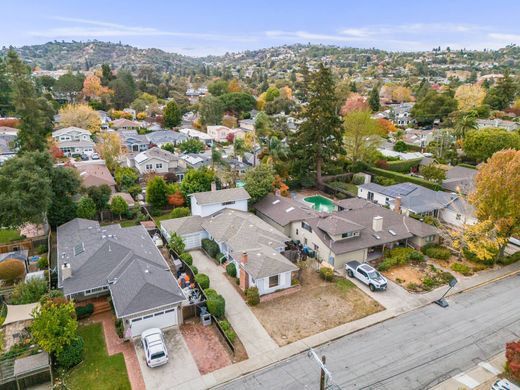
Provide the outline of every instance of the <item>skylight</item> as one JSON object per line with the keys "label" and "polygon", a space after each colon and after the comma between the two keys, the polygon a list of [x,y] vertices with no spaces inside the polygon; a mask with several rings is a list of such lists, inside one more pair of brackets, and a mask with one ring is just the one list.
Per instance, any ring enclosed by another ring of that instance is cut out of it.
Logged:
{"label": "skylight", "polygon": [[294,210],[296,208],[292,207],[290,207],[284,211],[287,213],[288,213]]}
{"label": "skylight", "polygon": [[376,234],[372,234],[374,235],[372,236],[378,240],[379,240],[382,238],[378,235]]}
{"label": "skylight", "polygon": [[273,205],[276,204],[280,203],[280,200],[278,199],[272,202]]}
{"label": "skylight", "polygon": [[396,232],[390,229],[390,230],[387,231],[393,236],[396,236]]}
{"label": "skylight", "polygon": [[74,249],[74,255],[76,256],[84,252],[85,250],[83,241],[82,243],[75,246]]}

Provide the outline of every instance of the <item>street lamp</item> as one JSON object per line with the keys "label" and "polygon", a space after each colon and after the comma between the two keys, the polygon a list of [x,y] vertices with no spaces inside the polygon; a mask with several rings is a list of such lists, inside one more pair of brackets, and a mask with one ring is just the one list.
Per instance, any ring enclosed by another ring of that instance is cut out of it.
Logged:
{"label": "street lamp", "polygon": [[449,305],[445,297],[450,290],[456,285],[458,279],[452,278],[449,283],[449,287],[447,291],[442,295],[442,297],[437,300],[434,301],[434,303],[444,308],[448,307]]}

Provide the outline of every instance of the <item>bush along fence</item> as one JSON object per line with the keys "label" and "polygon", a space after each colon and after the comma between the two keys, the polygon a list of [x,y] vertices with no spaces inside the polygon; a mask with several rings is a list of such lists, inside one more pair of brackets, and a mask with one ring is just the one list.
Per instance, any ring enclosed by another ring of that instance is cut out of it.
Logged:
{"label": "bush along fence", "polygon": [[413,176],[408,175],[401,173],[374,167],[369,167],[368,171],[373,174],[393,179],[401,183],[408,182],[413,183],[437,191],[441,190],[441,186],[435,183]]}
{"label": "bush along fence", "polygon": [[417,158],[419,159],[404,160],[390,161],[387,162],[388,170],[396,172],[407,173],[409,173],[411,169],[418,166],[422,160],[422,158]]}

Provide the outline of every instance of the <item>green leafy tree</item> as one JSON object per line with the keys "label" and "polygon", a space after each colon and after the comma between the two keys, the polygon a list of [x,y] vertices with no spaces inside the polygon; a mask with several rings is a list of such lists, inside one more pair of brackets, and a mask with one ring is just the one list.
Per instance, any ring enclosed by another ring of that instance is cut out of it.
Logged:
{"label": "green leafy tree", "polygon": [[51,192],[52,190],[51,202],[47,214],[47,218],[50,225],[55,228],[75,218],[76,214],[76,205],[74,198],[79,192],[81,183],[77,171],[69,168],[61,167],[52,168],[50,177],[51,181]]}
{"label": "green leafy tree", "polygon": [[322,64],[320,64],[318,71],[309,75],[306,81],[306,87],[308,104],[304,109],[302,116],[304,120],[293,138],[290,146],[294,159],[304,163],[300,166],[306,166],[306,171],[303,175],[309,176],[309,170],[315,170],[318,186],[322,185],[322,175],[323,165],[342,152],[341,120],[337,114],[338,105],[333,77],[331,71]]}
{"label": "green leafy tree", "polygon": [[420,174],[427,180],[435,182],[438,184],[442,184],[442,181],[446,179],[446,172],[442,168],[438,167],[434,164],[428,164],[430,165],[421,166],[420,169]]}
{"label": "green leafy tree", "polygon": [[104,86],[108,86],[110,82],[114,79],[111,68],[109,64],[102,64],[102,71],[101,84]]}
{"label": "green leafy tree", "polygon": [[256,202],[272,191],[275,179],[275,175],[274,171],[272,167],[268,165],[261,165],[247,170],[244,176],[244,187],[251,197],[251,204]]}
{"label": "green leafy tree", "polygon": [[355,110],[346,114],[344,118],[344,143],[347,156],[354,164],[358,161],[365,161],[367,156],[374,152],[381,141],[382,129],[376,120],[372,119],[370,111],[366,110],[361,111]]}
{"label": "green leafy tree", "polygon": [[199,111],[201,116],[201,120],[202,124],[207,125],[215,125],[220,124],[224,113],[224,104],[218,97],[209,96],[202,99],[200,103],[200,107]]}
{"label": "green leafy tree", "polygon": [[193,138],[191,138],[179,144],[178,148],[183,152],[188,153],[199,153],[203,151],[205,147],[204,143],[203,142]]}
{"label": "green leafy tree", "polygon": [[514,81],[510,75],[509,71],[506,71],[501,79],[497,83],[495,87],[490,88],[484,102],[489,105],[492,109],[499,110],[503,110],[509,107],[513,101],[518,92],[518,88]]}
{"label": "green leafy tree", "polygon": [[57,300],[47,299],[41,306],[34,309],[32,313],[33,321],[31,328],[31,333],[38,345],[49,354],[54,354],[59,355],[67,345],[71,344],[76,339],[78,324],[75,315],[75,309],[73,301],[67,302],[56,299]]}
{"label": "green leafy tree", "polygon": [[7,160],[0,168],[0,221],[2,226],[19,226],[27,222],[34,223],[43,223],[52,198],[51,183],[49,176],[52,166],[49,154],[46,152],[27,152],[23,154]]}
{"label": "green leafy tree", "polygon": [[379,89],[377,85],[372,88],[372,89],[369,96],[368,103],[372,111],[375,112],[379,111],[381,106],[380,103]]}
{"label": "green leafy tree", "polygon": [[169,248],[179,255],[183,253],[185,249],[185,244],[181,236],[174,232],[171,236],[169,243]]}
{"label": "green leafy tree", "polygon": [[436,119],[443,120],[451,113],[457,110],[457,102],[453,97],[446,93],[439,93],[431,89],[424,97],[424,98],[415,104],[411,111],[412,116],[417,120],[418,124],[425,125],[433,124]]}
{"label": "green leafy tree", "polygon": [[175,148],[174,144],[170,143],[166,143],[161,146],[162,149],[167,151],[171,153],[175,153]]}
{"label": "green leafy tree", "polygon": [[280,96],[280,90],[277,88],[273,86],[274,87],[269,87],[265,93],[265,100],[266,102],[270,102],[274,100]]}
{"label": "green leafy tree", "polygon": [[12,90],[11,91],[10,77],[8,71],[7,63],[4,58],[0,58],[0,117],[4,117],[8,116],[13,113],[14,113],[15,109],[11,98]]}
{"label": "green leafy tree", "polygon": [[406,143],[404,141],[400,140],[395,143],[393,148],[394,150],[395,151],[403,153],[408,151],[408,147]]}
{"label": "green leafy tree", "polygon": [[118,166],[115,171],[115,180],[118,186],[121,191],[128,191],[128,188],[132,187],[138,182],[139,176],[138,172],[134,169],[130,167],[120,167]]}
{"label": "green leafy tree", "polygon": [[271,129],[271,121],[268,115],[264,112],[259,112],[256,117],[255,124],[255,132],[258,137],[263,137],[268,136]]}
{"label": "green leafy tree", "polygon": [[124,71],[119,71],[116,79],[110,82],[110,88],[114,91],[112,101],[114,105],[117,109],[122,109],[129,106],[131,102],[135,99],[137,89],[135,81],[131,73]]}
{"label": "green leafy tree", "polygon": [[494,128],[482,128],[484,129],[474,130],[468,132],[464,141],[463,149],[466,156],[479,162],[481,161],[485,161],[492,156],[495,152],[506,149],[511,149],[520,150],[520,135],[515,132],[511,132],[504,129]]}
{"label": "green leafy tree", "polygon": [[107,208],[110,197],[112,192],[109,186],[105,184],[98,186],[93,186],[88,188],[87,191],[88,196],[93,200],[97,211],[100,213]]}
{"label": "green leafy tree", "polygon": [[119,215],[120,220],[121,219],[123,214],[126,214],[128,211],[128,205],[126,201],[120,196],[114,196],[112,200],[110,205],[110,209],[112,213]]}
{"label": "green leafy tree", "polygon": [[17,305],[34,303],[37,302],[47,293],[48,289],[47,280],[45,279],[34,278],[27,281],[16,284],[12,293],[11,298],[11,303]]}
{"label": "green leafy tree", "polygon": [[473,112],[463,114],[459,117],[455,124],[455,134],[458,139],[464,139],[467,133],[472,130],[476,130],[478,128],[477,123],[476,114],[477,113]]}
{"label": "green leafy tree", "polygon": [[53,121],[54,109],[46,99],[38,96],[34,83],[30,76],[29,70],[14,51],[10,50],[7,56],[7,62],[12,91],[11,95],[12,103],[14,106],[16,115],[21,121],[17,138],[17,144],[22,152],[29,151],[42,151],[47,149],[47,137],[51,133],[53,126]]}
{"label": "green leafy tree", "polygon": [[167,184],[161,176],[154,176],[148,183],[146,189],[146,201],[154,208],[161,208],[167,205],[167,197],[168,193]]}
{"label": "green leafy tree", "polygon": [[182,116],[181,111],[175,101],[171,99],[167,104],[164,110],[164,125],[168,128],[172,128],[180,125],[182,120]]}
{"label": "green leafy tree", "polygon": [[83,74],[79,73],[74,74],[70,72],[59,77],[56,81],[53,89],[55,92],[66,96],[67,100],[70,102],[74,102],[82,90],[85,77]]}
{"label": "green leafy tree", "polygon": [[96,213],[96,206],[94,202],[91,198],[87,196],[82,196],[79,201],[77,205],[76,212],[77,217],[87,219],[91,219],[91,220],[95,219]]}
{"label": "green leafy tree", "polygon": [[216,178],[214,171],[206,167],[200,167],[202,168],[188,170],[181,184],[181,190],[184,195],[187,199],[189,195],[194,193],[201,192],[209,191],[211,188],[211,184]]}
{"label": "green leafy tree", "polygon": [[221,79],[213,82],[208,85],[208,92],[217,97],[227,93],[228,89],[228,82],[225,80],[221,80]]}
{"label": "green leafy tree", "polygon": [[224,106],[224,110],[227,111],[232,112],[235,116],[239,116],[241,113],[252,110],[256,106],[256,102],[255,98],[251,95],[247,93],[241,92],[233,92],[221,95],[219,98],[222,102]]}

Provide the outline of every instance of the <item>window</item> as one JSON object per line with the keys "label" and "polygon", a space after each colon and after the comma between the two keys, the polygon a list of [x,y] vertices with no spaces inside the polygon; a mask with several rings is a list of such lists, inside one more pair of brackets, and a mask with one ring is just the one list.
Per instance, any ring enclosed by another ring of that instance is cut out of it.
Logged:
{"label": "window", "polygon": [[165,313],[168,313],[173,312],[177,309],[174,308],[172,309],[166,310]]}
{"label": "window", "polygon": [[230,201],[226,202],[223,202],[222,204],[223,206],[228,205],[236,204],[235,203],[235,201]]}
{"label": "window", "polygon": [[435,240],[435,235],[430,235],[432,236],[427,236],[425,239],[426,242],[431,242]]}
{"label": "window", "polygon": [[299,235],[299,231],[300,230],[296,229],[296,235]]}
{"label": "window", "polygon": [[146,170],[152,170],[153,168],[153,164],[146,164],[145,167]]}
{"label": "window", "polygon": [[456,220],[461,220],[461,214],[457,214],[456,216]]}
{"label": "window", "polygon": [[343,233],[341,237],[343,238],[347,238],[352,237],[359,236],[359,232],[357,231],[355,232],[349,232]]}
{"label": "window", "polygon": [[367,197],[368,200],[373,201],[374,197],[374,193],[369,191]]}
{"label": "window", "polygon": [[162,169],[163,166],[162,163],[157,163],[156,166],[157,169]]}
{"label": "window", "polygon": [[277,275],[269,277],[269,286],[270,288],[275,287],[279,285],[279,275]]}
{"label": "window", "polygon": [[389,206],[390,205],[390,201],[388,197],[386,197],[385,200],[385,205]]}
{"label": "window", "polygon": [[307,238],[305,236],[304,241],[304,245],[307,246],[308,242]]}
{"label": "window", "polygon": [[358,271],[362,276],[367,277],[367,276],[366,272],[362,270],[358,270]]}
{"label": "window", "polygon": [[302,221],[301,223],[301,227],[306,230],[310,232],[312,232],[312,230],[311,226],[307,223]]}

